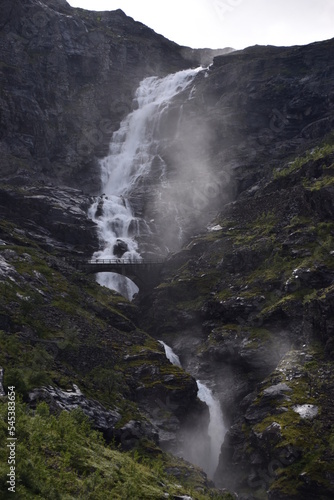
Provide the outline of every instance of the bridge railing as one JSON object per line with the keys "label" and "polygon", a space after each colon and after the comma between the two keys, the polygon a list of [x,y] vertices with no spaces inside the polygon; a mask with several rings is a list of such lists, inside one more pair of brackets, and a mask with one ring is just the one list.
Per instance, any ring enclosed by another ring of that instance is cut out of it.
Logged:
{"label": "bridge railing", "polygon": [[76,265],[105,265],[137,265],[158,264],[162,264],[167,260],[164,258],[145,259],[137,260],[126,259],[118,258],[113,259],[90,259],[86,260],[82,259],[71,259],[70,262]]}
{"label": "bridge railing", "polygon": [[145,264],[159,264],[163,263],[166,259],[144,259],[140,260],[122,259],[91,259],[86,262],[89,264],[127,264],[125,265],[132,264],[136,265]]}

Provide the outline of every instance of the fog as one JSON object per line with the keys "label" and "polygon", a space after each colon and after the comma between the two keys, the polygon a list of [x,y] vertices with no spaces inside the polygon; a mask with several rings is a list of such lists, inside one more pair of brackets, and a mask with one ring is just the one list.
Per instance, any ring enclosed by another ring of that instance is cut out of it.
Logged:
{"label": "fog", "polygon": [[[159,120],[153,134],[160,139],[156,157],[156,164],[164,165],[163,174],[157,183],[151,186],[150,198],[146,204],[146,212],[154,221],[155,228],[159,235],[161,247],[166,251],[173,252],[179,250],[189,237],[204,228],[222,203],[223,197],[227,195],[230,178],[229,174],[222,169],[216,170],[212,164],[212,149],[211,144],[214,136],[209,118],[202,115],[204,107],[197,95],[197,80],[204,78],[207,70],[203,69],[194,79],[189,86],[164,105],[160,112]],[[155,165],[153,161],[152,170],[153,177]]]}

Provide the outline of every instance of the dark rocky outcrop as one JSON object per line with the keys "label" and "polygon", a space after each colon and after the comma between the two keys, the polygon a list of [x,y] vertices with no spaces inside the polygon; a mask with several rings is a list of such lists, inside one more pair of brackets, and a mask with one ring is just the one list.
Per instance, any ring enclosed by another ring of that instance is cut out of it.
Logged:
{"label": "dark rocky outcrop", "polygon": [[35,407],[39,401],[46,401],[53,413],[63,410],[70,411],[79,408],[90,418],[95,428],[103,432],[106,437],[109,441],[113,438],[113,431],[117,422],[121,420],[121,415],[115,411],[108,411],[99,403],[97,401],[89,400],[84,396],[78,387],[74,385],[71,391],[66,391],[50,386],[36,389],[29,393],[29,401],[31,407]]}
{"label": "dark rocky outcrop", "polygon": [[113,249],[113,253],[116,257],[121,258],[126,251],[128,251],[128,247],[127,243],[120,239],[117,239],[117,241]]}
{"label": "dark rocky outcrop", "polygon": [[146,439],[156,443],[159,443],[159,435],[156,429],[148,422],[131,420],[121,427],[117,429],[117,425],[120,421],[122,417],[116,410],[107,410],[97,401],[87,399],[75,384],[72,390],[65,391],[55,387],[50,386],[36,389],[29,393],[29,403],[30,407],[35,408],[39,401],[43,401],[47,402],[52,413],[58,413],[64,410],[69,412],[79,408],[90,420],[93,427],[103,433],[107,443],[114,442],[121,445],[122,449],[127,451],[137,446],[141,440]]}
{"label": "dark rocky outcrop", "polygon": [[[0,187],[0,215],[9,222],[20,226],[20,234],[37,241],[42,248],[48,251],[58,251],[65,257],[71,255],[84,256],[89,257],[98,248],[96,228],[95,224],[87,218],[87,212],[92,199],[81,191],[68,187],[59,188],[52,185],[47,185],[38,183],[34,184],[27,178],[26,182],[16,179],[16,183]],[[11,242],[16,242],[15,233],[11,237]]]}

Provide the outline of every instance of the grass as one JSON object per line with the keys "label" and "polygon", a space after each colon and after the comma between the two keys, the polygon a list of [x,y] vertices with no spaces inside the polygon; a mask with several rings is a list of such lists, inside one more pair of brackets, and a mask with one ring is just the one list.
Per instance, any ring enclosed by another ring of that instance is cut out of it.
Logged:
{"label": "grass", "polygon": [[[166,494],[171,495],[190,495],[197,500],[204,500],[210,498],[219,498],[228,500],[228,496],[208,495],[196,470],[188,480],[182,478],[182,469],[186,478],[188,470],[183,462],[164,454],[152,443],[143,444],[141,449],[131,453],[125,453],[112,446],[107,446],[100,433],[91,429],[88,419],[81,410],[75,410],[70,413],[63,411],[57,416],[51,415],[46,403],[39,404],[35,412],[28,409],[22,402],[16,401],[16,454],[17,458],[16,469],[16,494],[18,498],[59,500],[76,498],[77,499],[144,500],[164,498]],[[7,461],[8,450],[3,446],[0,451],[0,486],[1,498],[11,498],[7,483],[8,466]],[[7,405],[3,400],[0,404],[0,434],[4,443],[7,436]],[[181,476],[177,481],[165,472],[165,468],[173,466],[180,468]],[[195,491],[198,486],[202,486],[203,492]]]}

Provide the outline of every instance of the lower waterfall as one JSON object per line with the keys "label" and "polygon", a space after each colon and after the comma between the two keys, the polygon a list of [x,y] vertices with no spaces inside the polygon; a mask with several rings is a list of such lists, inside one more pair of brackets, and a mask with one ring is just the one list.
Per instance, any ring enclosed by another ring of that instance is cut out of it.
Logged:
{"label": "lower waterfall", "polygon": [[[221,446],[223,442],[226,430],[223,420],[223,417],[219,401],[214,396],[211,390],[201,381],[197,380],[196,382],[198,387],[198,398],[208,406],[209,410],[210,420],[208,430],[208,434],[210,439],[210,443],[208,456],[194,457],[193,452],[192,455],[191,460],[201,466],[207,474],[212,479],[218,464]],[[178,356],[174,352],[170,346],[159,340],[159,342],[163,345],[167,359],[173,364],[177,366],[182,367]],[[193,436],[188,435],[188,439],[197,439],[197,436]],[[188,459],[190,457],[186,456],[184,458]],[[204,453],[206,453],[204,446]],[[197,453],[199,453],[197,448]]]}
{"label": "lower waterfall", "polygon": [[209,409],[210,417],[208,432],[210,439],[210,458],[207,469],[208,476],[213,478],[213,476],[218,464],[221,446],[226,432],[226,429],[223,421],[223,417],[219,401],[214,397],[212,391],[203,383],[197,380],[198,392],[198,398],[202,401],[206,403]]}

